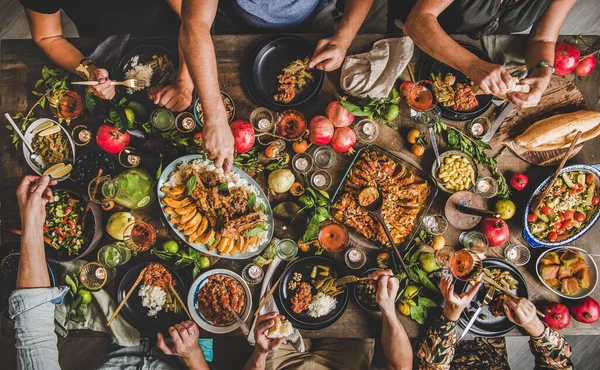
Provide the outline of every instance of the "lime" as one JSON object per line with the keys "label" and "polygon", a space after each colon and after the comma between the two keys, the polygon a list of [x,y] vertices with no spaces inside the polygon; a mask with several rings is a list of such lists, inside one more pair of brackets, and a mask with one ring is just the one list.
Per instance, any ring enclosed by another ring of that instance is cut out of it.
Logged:
{"label": "lime", "polygon": [[135,113],[133,109],[128,107],[124,108],[124,110],[127,120],[130,126],[132,126],[135,122]]}
{"label": "lime", "polygon": [[34,135],[46,129],[55,125],[55,122],[50,120],[47,121],[41,124],[34,129],[32,130],[32,134],[34,134]]}
{"label": "lime", "polygon": [[89,304],[92,300],[92,296],[90,292],[84,289],[80,289],[77,294],[78,294],[79,297],[81,297],[81,303],[84,304]]}
{"label": "lime", "polygon": [[206,269],[210,267],[210,261],[207,257],[203,256],[199,258],[199,260],[201,268],[204,269]]}
{"label": "lime", "polygon": [[39,136],[48,136],[57,133],[61,131],[61,129],[59,125],[53,125],[45,129],[38,133]]}
{"label": "lime", "polygon": [[179,246],[177,242],[173,240],[169,240],[163,244],[163,249],[168,252],[174,254],[178,252],[179,248]]}
{"label": "lime", "polygon": [[424,252],[426,253],[421,253],[419,256],[419,260],[421,269],[427,273],[430,273],[439,270],[439,266],[437,264],[435,260],[435,256],[431,253],[430,253]]}
{"label": "lime", "polygon": [[384,117],[384,119],[387,121],[391,121],[397,118],[399,114],[399,108],[397,105],[393,104],[389,106],[385,112]]}
{"label": "lime", "polygon": [[146,196],[140,200],[137,205],[138,208],[141,208],[149,204],[150,200],[150,196]]}
{"label": "lime", "polygon": [[417,293],[419,289],[417,286],[413,285],[408,285],[403,294],[404,297],[406,298],[410,298],[414,297]]}

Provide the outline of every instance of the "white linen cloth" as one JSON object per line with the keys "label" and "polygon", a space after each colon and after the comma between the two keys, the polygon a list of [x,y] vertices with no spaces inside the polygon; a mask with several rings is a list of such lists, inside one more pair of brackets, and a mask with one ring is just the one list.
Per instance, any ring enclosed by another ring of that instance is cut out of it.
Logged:
{"label": "white linen cloth", "polygon": [[[265,274],[261,289],[259,302],[261,302],[263,297],[269,290],[274,282],[271,281],[274,274],[278,266],[282,261],[280,258],[276,257],[270,264]],[[272,295],[260,311],[258,315],[254,318],[250,332],[247,338],[248,341],[253,347],[256,343],[254,333],[254,328],[256,324],[256,317],[274,311],[279,312],[275,300]],[[301,334],[296,328],[286,339],[285,342],[290,344],[299,352],[305,352],[306,350]]]}
{"label": "white linen cloth", "polygon": [[385,39],[380,40],[374,43],[373,47],[369,52],[348,56],[346,57],[342,66],[340,86],[347,94],[359,97],[382,98],[386,98],[393,87],[395,82],[407,66],[413,54],[414,48],[414,44],[410,37],[405,37]]}

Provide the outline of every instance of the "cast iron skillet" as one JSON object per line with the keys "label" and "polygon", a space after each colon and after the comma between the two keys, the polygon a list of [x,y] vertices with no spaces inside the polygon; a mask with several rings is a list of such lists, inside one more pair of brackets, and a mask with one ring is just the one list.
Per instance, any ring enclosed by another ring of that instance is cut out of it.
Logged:
{"label": "cast iron skillet", "polygon": [[[142,299],[138,294],[143,282],[143,280],[134,291],[124,305],[121,311],[126,320],[144,336],[149,337],[153,337],[160,332],[164,334],[168,332],[169,327],[189,319],[186,314],[183,308],[177,313],[161,311],[155,316],[151,317],[147,315],[148,309],[142,306]],[[142,269],[148,265],[148,261],[132,267],[123,277],[118,285],[116,297],[117,299],[117,305],[122,301],[129,290],[133,285]],[[186,297],[191,284],[189,277],[185,275],[180,275],[174,270],[167,265],[163,264],[171,274],[176,283],[175,289],[183,299]]]}
{"label": "cast iron skillet", "polygon": [[[451,120],[460,121],[471,120],[478,117],[488,110],[492,102],[493,95],[477,95],[476,97],[479,103],[479,107],[472,111],[468,112],[460,112],[446,107],[439,103],[438,104],[441,110],[442,117]],[[428,56],[427,56],[421,67],[419,77],[422,80],[431,80],[431,74],[437,75],[439,72],[444,76],[448,73],[452,73],[456,78],[456,82],[464,82],[468,81],[467,77],[461,72],[439,61],[435,60]],[[458,43],[479,58],[488,62],[492,62],[489,58],[482,50],[470,45]]]}
{"label": "cast iron skillet", "polygon": [[303,38],[292,35],[276,35],[261,42],[248,58],[244,72],[244,78],[246,89],[251,97],[257,104],[276,111],[282,111],[288,109],[298,109],[316,99],[323,86],[325,74],[322,70],[312,69],[313,78],[297,94],[294,100],[288,104],[273,101],[278,85],[277,76],[286,65],[297,59],[302,59],[313,54],[316,47]]}
{"label": "cast iron skillet", "polygon": [[[496,317],[491,314],[487,306],[482,309],[482,310],[470,330],[474,334],[484,337],[496,337],[504,335],[513,329],[516,325],[504,317]],[[483,261],[483,267],[489,269],[498,268],[503,271],[509,271],[515,279],[519,282],[515,295],[528,299],[528,289],[524,278],[520,272],[512,265],[498,258],[488,258]],[[487,292],[483,284],[477,295],[461,315],[459,319],[459,325],[464,329],[470,320],[473,314],[478,307],[478,303],[482,302]],[[455,291],[459,294],[468,291],[472,288],[470,284],[456,280]],[[486,315],[485,321],[481,319],[481,315]]]}
{"label": "cast iron skillet", "polygon": [[[310,280],[318,280],[321,276],[317,275],[317,279],[311,279],[311,273],[314,266],[318,265],[322,265],[330,267],[330,272],[336,272],[338,277],[342,277],[342,271],[335,262],[328,258],[321,256],[313,256],[302,258],[292,263],[287,269],[282,277],[278,287],[275,293],[275,299],[280,313],[285,315],[295,328],[306,330],[318,330],[323,329],[331,325],[339,319],[346,309],[350,296],[347,286],[344,292],[335,297],[337,301],[336,308],[326,315],[318,318],[309,317],[306,310],[299,314],[292,311],[290,299],[294,296],[295,292],[288,289],[288,284],[292,279],[293,272],[298,272],[302,274],[302,281],[312,285]],[[312,290],[313,297],[317,294],[317,291],[313,285]]]}

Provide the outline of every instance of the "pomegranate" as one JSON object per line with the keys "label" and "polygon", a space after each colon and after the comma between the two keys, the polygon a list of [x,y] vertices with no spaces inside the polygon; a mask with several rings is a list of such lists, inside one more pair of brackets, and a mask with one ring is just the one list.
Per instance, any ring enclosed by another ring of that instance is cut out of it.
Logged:
{"label": "pomegranate", "polygon": [[326,115],[336,128],[342,127],[346,127],[352,124],[354,120],[355,116],[349,112],[346,108],[343,107],[339,101],[333,101],[328,104],[325,113]]}
{"label": "pomegranate", "polygon": [[128,145],[131,139],[130,134],[127,132],[123,133],[118,130],[115,125],[107,124],[102,124],[98,129],[96,137],[96,141],[99,147],[105,151],[112,154],[117,154],[124,148]]}
{"label": "pomegranate", "polygon": [[508,226],[505,221],[499,218],[484,218],[480,223],[480,230],[484,236],[488,239],[489,245],[493,247],[503,245],[509,238],[510,234]]}
{"label": "pomegranate", "polygon": [[600,306],[597,301],[590,297],[586,297],[582,299],[577,301],[576,301],[570,306],[570,310],[573,317],[577,321],[590,324],[596,322],[600,316]]}
{"label": "pomegranate", "polygon": [[556,330],[564,329],[566,327],[570,325],[570,316],[568,308],[564,305],[559,303],[549,303],[551,302],[545,304],[541,310],[541,312],[545,314],[545,318],[543,320],[549,328]]}
{"label": "pomegranate", "polygon": [[574,71],[577,76],[584,77],[590,75],[596,66],[597,60],[596,56],[592,54],[585,56],[579,61]]}
{"label": "pomegranate", "polygon": [[251,124],[247,121],[243,120],[235,120],[230,124],[230,128],[234,137],[234,148],[237,153],[244,153],[249,151],[253,146],[255,142],[255,136],[254,129]]}
{"label": "pomegranate", "polygon": [[323,116],[316,116],[311,119],[309,126],[309,139],[313,144],[318,145],[326,145],[330,143],[333,137],[335,128],[331,121],[327,117]]}
{"label": "pomegranate", "polygon": [[348,152],[352,148],[356,141],[356,134],[351,128],[347,127],[343,127],[336,129],[331,142],[331,147],[336,151],[342,153]]}
{"label": "pomegranate", "polygon": [[574,71],[579,61],[580,53],[579,49],[575,46],[567,43],[558,43],[555,48],[555,56],[554,60],[555,74],[558,75],[566,75]]}

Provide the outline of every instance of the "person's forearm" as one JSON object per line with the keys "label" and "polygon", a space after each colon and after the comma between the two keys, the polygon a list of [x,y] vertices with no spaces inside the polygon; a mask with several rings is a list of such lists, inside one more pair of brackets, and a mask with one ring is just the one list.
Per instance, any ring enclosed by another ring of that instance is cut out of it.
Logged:
{"label": "person's forearm", "polygon": [[202,353],[202,350],[198,347],[196,351],[191,356],[183,358],[185,363],[189,370],[208,370],[210,369]]}
{"label": "person's forearm", "polygon": [[190,19],[184,19],[182,26],[182,31],[180,37],[182,47],[189,71],[201,103],[203,107],[205,116],[205,125],[215,122],[227,122],[227,115],[221,98],[215,52],[210,33],[210,24],[195,23],[193,17]]}
{"label": "person's forearm", "polygon": [[266,359],[268,354],[263,352],[259,352],[259,351],[255,349],[250,357],[244,366],[242,370],[264,370],[266,365]]}
{"label": "person's forearm", "polygon": [[388,366],[387,368],[391,370],[408,369],[412,369],[412,349],[408,335],[394,312],[393,316],[383,315],[382,334],[382,346],[387,360]]}
{"label": "person's forearm", "polygon": [[41,227],[39,229],[29,229],[26,225],[22,233],[19,266],[16,285],[18,289],[29,288],[39,288],[50,287],[50,283],[49,276],[47,272],[47,268],[44,248],[43,231]]}
{"label": "person's forearm", "polygon": [[37,44],[42,50],[55,64],[71,73],[75,74],[76,70],[84,56],[78,49],[62,36],[57,36],[53,37],[45,38],[36,41]]}
{"label": "person's forearm", "polygon": [[185,56],[183,50],[182,39],[181,35],[183,32],[181,29],[180,33],[180,37],[178,39],[179,66],[178,70],[177,79],[178,82],[183,84],[193,90],[193,83],[192,79],[190,75],[189,69],[185,60]]}
{"label": "person's forearm", "polygon": [[345,40],[349,46],[356,35],[370,10],[374,0],[348,0],[345,5],[343,18],[336,33],[336,36]]}
{"label": "person's forearm", "polygon": [[477,57],[452,39],[441,27],[436,17],[432,14],[424,14],[413,16],[411,13],[404,27],[404,33],[413,39],[416,45],[431,57],[444,63],[462,72],[467,75],[468,66],[479,61]]}
{"label": "person's forearm", "polygon": [[547,40],[530,40],[528,43],[527,50],[525,54],[525,58],[526,64],[528,68],[532,68],[538,65],[539,62],[543,61],[551,65],[555,64],[554,63],[554,57],[555,41]]}

